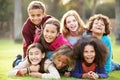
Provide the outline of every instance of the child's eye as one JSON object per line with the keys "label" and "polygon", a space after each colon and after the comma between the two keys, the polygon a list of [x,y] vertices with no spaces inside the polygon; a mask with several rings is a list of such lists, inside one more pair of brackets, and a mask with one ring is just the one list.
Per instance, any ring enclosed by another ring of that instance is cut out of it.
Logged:
{"label": "child's eye", "polygon": [[31,15],[31,17],[34,17],[36,15]]}
{"label": "child's eye", "polygon": [[32,52],[29,52],[29,55],[33,55]]}
{"label": "child's eye", "polygon": [[93,53],[96,51],[93,51],[95,50],[91,51]]}
{"label": "child's eye", "polygon": [[52,33],[55,33],[55,31],[52,31]]}
{"label": "child's eye", "polygon": [[88,51],[84,51],[84,53],[88,53]]}
{"label": "child's eye", "polygon": [[39,55],[39,52],[36,52],[33,54],[38,55]]}
{"label": "child's eye", "polygon": [[93,23],[97,25],[99,23],[95,22],[97,23]]}
{"label": "child's eye", "polygon": [[36,15],[39,17],[42,15],[38,14]]}
{"label": "child's eye", "polygon": [[59,62],[62,60],[58,59]]}
{"label": "child's eye", "polygon": [[68,23],[70,23],[70,21],[65,22]]}
{"label": "child's eye", "polygon": [[76,22],[75,18],[73,21],[74,22]]}
{"label": "child's eye", "polygon": [[102,26],[106,26],[102,23],[101,24]]}
{"label": "child's eye", "polygon": [[45,32],[49,32],[47,29]]}
{"label": "child's eye", "polygon": [[67,65],[67,63],[63,62],[64,65]]}

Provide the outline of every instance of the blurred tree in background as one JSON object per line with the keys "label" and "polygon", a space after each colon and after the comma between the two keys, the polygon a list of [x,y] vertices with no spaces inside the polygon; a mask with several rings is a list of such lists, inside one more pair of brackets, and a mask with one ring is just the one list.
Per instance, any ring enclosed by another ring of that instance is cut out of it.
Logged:
{"label": "blurred tree in background", "polygon": [[116,10],[115,8],[116,16],[115,14],[116,18],[115,16],[116,26],[116,32],[115,30],[116,34],[115,32],[116,36],[116,44],[119,44],[120,46],[120,0],[116,0]]}
{"label": "blurred tree in background", "polygon": [[14,9],[13,4],[13,0],[0,0],[0,38],[3,37],[1,38],[5,37],[9,37],[8,36],[12,37],[13,33],[13,15]]}
{"label": "blurred tree in background", "polygon": [[[82,19],[86,22],[87,19],[91,16],[95,14],[100,13],[105,15],[109,17],[114,19],[114,17],[119,14],[114,13],[119,11],[115,11],[116,5],[117,2],[118,3],[120,3],[120,1],[118,0],[116,0],[116,2],[116,3],[115,2],[115,0],[39,0],[41,1],[45,4],[47,9],[46,13],[55,17],[59,19],[60,21],[64,13],[71,9],[73,9],[77,11]],[[0,38],[5,38],[3,37],[7,38],[16,39],[14,38],[17,33],[13,31],[15,30],[13,29],[16,29],[14,28],[19,29],[15,31],[19,31],[18,30],[20,31],[21,27],[19,25],[19,28],[14,27],[16,25],[14,24],[16,20],[15,21],[15,16],[14,12],[15,8],[15,0],[0,0]],[[30,2],[34,0],[21,0],[21,11],[23,11],[19,13],[22,13],[22,19],[21,17],[22,21],[21,23],[20,21],[20,25],[23,25],[24,21],[26,20],[28,16],[27,11],[27,7]],[[19,37],[16,37],[17,38],[21,38],[20,34]],[[118,24],[119,25],[120,27],[120,24]],[[3,35],[4,33],[4,37]],[[118,22],[118,19],[117,20]]]}
{"label": "blurred tree in background", "polygon": [[20,42],[22,38],[21,32],[22,26],[22,0],[14,0],[14,41],[16,42]]}

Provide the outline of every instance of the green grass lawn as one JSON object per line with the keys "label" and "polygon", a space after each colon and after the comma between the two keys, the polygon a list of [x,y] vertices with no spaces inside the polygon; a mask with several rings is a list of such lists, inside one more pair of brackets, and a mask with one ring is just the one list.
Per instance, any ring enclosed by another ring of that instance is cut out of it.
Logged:
{"label": "green grass lawn", "polygon": [[[20,53],[21,55],[22,53],[22,42],[21,44],[17,44],[15,43],[11,40],[6,40],[2,39],[4,40],[0,40],[0,80],[41,80],[38,78],[33,78],[28,76],[20,77],[9,77],[8,78],[7,73],[12,67],[12,62],[14,61],[16,54]],[[116,62],[120,63],[120,58],[119,60],[120,52],[120,45],[115,45],[115,41],[113,37],[112,38],[113,52],[113,60]],[[109,74],[109,78],[105,79],[101,79],[104,80],[120,80],[120,71],[114,71]],[[81,79],[71,78],[62,77],[61,80],[79,80]],[[81,80],[83,80],[82,78]]]}

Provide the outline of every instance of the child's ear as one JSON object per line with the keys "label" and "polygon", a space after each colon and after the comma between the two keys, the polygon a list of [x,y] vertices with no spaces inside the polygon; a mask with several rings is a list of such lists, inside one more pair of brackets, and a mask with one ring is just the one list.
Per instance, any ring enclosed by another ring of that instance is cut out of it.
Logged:
{"label": "child's ear", "polygon": [[42,56],[42,58],[45,58],[45,53],[43,53]]}

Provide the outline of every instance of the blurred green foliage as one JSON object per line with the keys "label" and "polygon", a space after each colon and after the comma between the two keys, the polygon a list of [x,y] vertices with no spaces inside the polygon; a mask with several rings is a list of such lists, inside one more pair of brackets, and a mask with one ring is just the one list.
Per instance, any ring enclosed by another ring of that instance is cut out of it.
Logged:
{"label": "blurred green foliage", "polygon": [[[82,7],[81,6],[80,1],[82,1],[83,2],[82,0],[70,0],[69,1],[69,2],[65,4],[64,5],[62,1],[65,1],[63,0],[39,0],[41,1],[45,4],[47,9],[46,13],[55,17],[59,19],[60,21],[62,17],[65,12],[71,9],[73,9],[77,11],[80,15],[82,18],[83,20],[83,16],[87,19],[92,15],[93,8],[94,2],[94,0],[84,0],[84,2],[82,5],[84,6],[84,10],[82,10],[78,9]],[[0,0],[0,28],[1,32],[0,33],[0,37],[4,35],[1,34],[6,34],[6,31],[8,36],[9,34],[9,37],[11,33],[9,32],[13,32],[14,28],[13,25],[14,27],[14,1],[16,0]],[[97,4],[96,9],[96,13],[101,13],[105,15],[106,15],[111,18],[115,18],[115,1],[113,2],[110,1],[112,0],[106,0],[111,2],[110,3],[106,2],[106,3],[99,4],[101,3]],[[24,23],[28,16],[27,11],[27,7],[30,2],[34,0],[21,0],[22,2],[22,24]],[[81,16],[81,12],[83,14],[82,12],[84,12],[84,15],[82,15]],[[7,25],[4,24],[6,23]]]}

